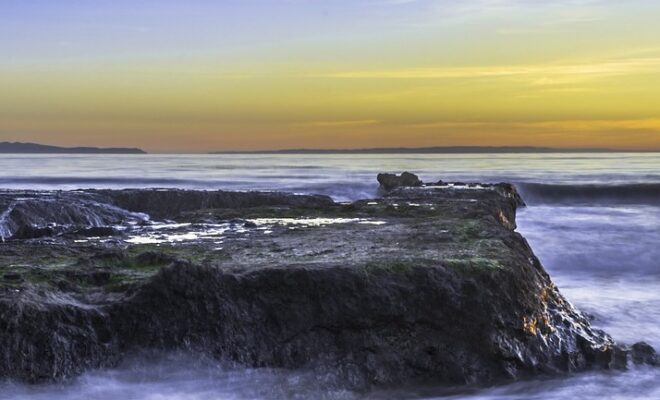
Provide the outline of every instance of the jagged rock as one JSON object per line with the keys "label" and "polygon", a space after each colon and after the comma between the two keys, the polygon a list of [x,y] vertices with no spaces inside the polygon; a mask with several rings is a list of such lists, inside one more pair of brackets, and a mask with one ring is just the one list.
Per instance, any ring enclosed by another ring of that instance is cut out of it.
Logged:
{"label": "jagged rock", "polygon": [[119,208],[103,198],[87,192],[28,192],[0,191],[0,237],[7,239],[27,239],[48,236],[92,228],[104,227],[122,224],[128,221],[136,221],[146,217]]}
{"label": "jagged rock", "polygon": [[[58,196],[103,199],[117,215],[151,212],[180,221],[224,220],[221,247],[215,242],[196,239],[189,243],[135,244],[102,240],[79,244],[65,234],[45,243],[17,240],[5,243],[0,262],[3,274],[18,274],[22,280],[0,280],[0,377],[36,382],[67,379],[88,369],[113,365],[125,355],[144,349],[192,349],[252,367],[309,368],[341,385],[358,388],[409,383],[415,381],[447,383],[493,383],[504,379],[587,370],[591,368],[624,368],[629,355],[636,363],[658,363],[651,346],[638,344],[629,349],[616,345],[607,334],[597,329],[561,295],[523,237],[515,231],[515,214],[522,201],[512,185],[499,184],[459,187],[396,188],[382,198],[339,205],[324,197],[275,194],[146,190],[73,192]],[[172,233],[182,237],[192,225],[174,224]]]}
{"label": "jagged rock", "polygon": [[17,379],[30,383],[60,380],[76,376],[89,369],[113,365],[119,352],[114,340],[114,336],[107,325],[109,321],[102,311],[79,303],[71,295],[53,291],[42,295],[31,288],[1,295],[0,301],[0,376]]}
{"label": "jagged rock", "polygon": [[384,173],[378,174],[377,179],[379,183],[381,188],[388,191],[401,187],[418,187],[423,185],[423,182],[415,175],[411,173],[407,172],[403,172],[400,176],[395,174]]}
{"label": "jagged rock", "polygon": [[66,233],[73,233],[85,236],[110,236],[117,233],[110,231],[113,226],[124,224],[129,221],[139,225],[145,223],[149,217],[165,219],[174,219],[187,212],[204,209],[223,208],[240,209],[254,207],[290,206],[307,207],[326,207],[334,203],[328,196],[298,196],[284,193],[262,192],[190,191],[173,189],[169,190],[155,189],[141,190],[137,189],[118,190],[97,190],[66,192],[52,192],[0,191],[0,239],[30,239]]}

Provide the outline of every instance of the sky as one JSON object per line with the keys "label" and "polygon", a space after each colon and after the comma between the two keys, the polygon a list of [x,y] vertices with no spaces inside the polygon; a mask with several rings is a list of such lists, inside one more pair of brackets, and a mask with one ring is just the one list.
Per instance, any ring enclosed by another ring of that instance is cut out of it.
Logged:
{"label": "sky", "polygon": [[660,2],[648,0],[229,0],[0,0],[0,141],[26,141],[68,146],[137,146],[152,152],[197,152],[264,149],[453,146],[459,145],[502,146],[602,147],[632,150],[660,150]]}

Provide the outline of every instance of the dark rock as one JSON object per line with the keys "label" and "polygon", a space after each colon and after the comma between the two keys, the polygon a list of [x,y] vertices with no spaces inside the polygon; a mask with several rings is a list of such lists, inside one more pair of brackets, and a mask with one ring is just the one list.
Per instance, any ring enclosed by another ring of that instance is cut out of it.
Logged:
{"label": "dark rock", "polygon": [[28,225],[24,225],[19,227],[10,238],[15,239],[34,239],[53,236],[55,233],[54,229],[50,227],[41,227]]}
{"label": "dark rock", "polygon": [[5,295],[0,298],[0,337],[0,376],[13,378],[32,383],[66,379],[80,374],[88,369],[114,365],[117,358],[118,350],[108,326],[108,321],[103,312],[89,307],[83,307],[70,296],[62,293],[52,293],[47,297],[30,290],[15,291],[10,298]]}
{"label": "dark rock", "polygon": [[97,191],[118,207],[134,212],[146,213],[155,218],[162,218],[173,219],[186,212],[208,209],[220,209],[224,208],[241,209],[255,207],[278,206],[290,206],[316,208],[329,206],[333,204],[331,197],[318,195],[295,195],[277,192],[239,192],[217,191],[167,190],[153,190],[129,189],[118,191]]}
{"label": "dark rock", "polygon": [[632,346],[630,351],[632,360],[634,364],[639,365],[643,364],[648,365],[660,366],[660,360],[654,348],[648,344],[644,342],[638,342]]}
{"label": "dark rock", "polygon": [[30,192],[0,191],[0,213],[4,213],[4,217],[0,224],[0,238],[26,239],[43,237],[100,227],[118,225],[131,220],[139,220],[145,217],[116,207],[107,200],[88,192]]}
{"label": "dark rock", "polygon": [[619,370],[623,370],[627,368],[628,364],[628,360],[630,353],[628,349],[623,346],[613,346],[611,350],[606,352],[602,354],[597,354],[596,356],[601,363],[606,362],[609,358],[610,362],[609,367]]}
{"label": "dark rock", "polygon": [[112,275],[110,271],[96,270],[98,271],[93,271],[89,276],[89,282],[97,286],[101,286],[106,284],[111,281]]}
{"label": "dark rock", "polygon": [[23,279],[21,274],[15,273],[5,273],[3,276],[4,279],[8,281],[20,281]]}
{"label": "dark rock", "polygon": [[102,237],[113,236],[119,234],[118,230],[112,227],[102,226],[92,227],[78,230],[73,233],[76,235],[86,237]]}
{"label": "dark rock", "polygon": [[[113,365],[127,355],[143,349],[194,350],[252,367],[308,368],[345,386],[364,388],[421,381],[439,383],[495,383],[502,380],[603,368],[624,368],[628,357],[649,364],[658,360],[650,346],[638,343],[630,350],[617,346],[609,335],[597,329],[561,295],[523,237],[515,231],[516,211],[522,201],[511,184],[464,187],[395,188],[381,198],[340,207],[324,197],[218,192],[162,191],[98,191],[92,195],[132,211],[181,216],[180,221],[195,221],[210,208],[233,209],[237,226],[252,218],[299,218],[322,222],[287,226],[283,221],[275,229],[228,233],[222,237],[222,252],[214,241],[152,246],[102,242],[76,246],[72,238],[60,237],[55,244],[10,241],[0,253],[0,265],[12,265],[26,282],[0,282],[0,377],[39,382],[71,378],[89,369]],[[76,196],[92,196],[86,192],[60,194],[76,202]],[[234,219],[219,211],[223,221]]]}
{"label": "dark rock", "polygon": [[[537,300],[532,292],[524,294],[516,286],[522,283],[513,275],[508,278],[478,274],[466,288],[463,275],[449,269],[412,264],[406,272],[393,273],[385,269],[368,275],[356,268],[307,265],[285,269],[273,268],[235,274],[221,269],[178,263],[165,269],[129,301],[113,310],[116,328],[128,347],[178,348],[183,343],[250,366],[325,369],[331,364],[335,373],[352,367],[353,383],[359,387],[406,382],[415,379],[452,383],[490,382],[509,377],[523,376],[539,369],[547,371],[578,371],[593,366],[607,367],[613,358],[613,343],[604,333],[594,330],[578,333],[588,322],[565,304],[555,288],[548,292],[542,309],[525,324],[525,317],[517,315],[527,307],[535,308]],[[556,314],[553,310],[560,308],[569,314]],[[509,293],[500,298],[495,293]],[[550,343],[563,343],[558,348]]]}
{"label": "dark rock", "polygon": [[70,280],[61,279],[54,282],[54,286],[58,289],[63,292],[73,292],[77,291],[77,285],[70,281]]}
{"label": "dark rock", "polygon": [[152,266],[163,265],[167,265],[175,261],[175,257],[161,252],[153,251],[149,251],[147,252],[141,253],[135,257],[135,262],[139,265]]}
{"label": "dark rock", "polygon": [[526,205],[522,197],[517,189],[514,184],[506,183],[499,183],[491,186],[503,196],[514,200],[517,206],[521,207],[525,207]]}
{"label": "dark rock", "polygon": [[379,183],[381,188],[387,191],[402,187],[418,187],[423,185],[423,182],[415,175],[411,173],[407,172],[403,172],[400,176],[394,174],[384,173],[378,174],[377,179]]}
{"label": "dark rock", "polygon": [[126,255],[122,251],[116,250],[103,250],[89,257],[92,262],[111,263],[121,263],[126,261],[127,259]]}
{"label": "dark rock", "polygon": [[116,190],[96,190],[63,192],[0,191],[0,213],[5,214],[0,224],[0,241],[6,239],[32,239],[66,233],[73,233],[85,236],[112,236],[118,234],[110,227],[125,224],[128,220],[138,225],[146,225],[150,217],[161,219],[173,219],[187,212],[208,209],[238,209],[279,206],[309,208],[329,207],[335,203],[327,196],[313,195],[305,196],[274,192],[243,192],[140,189]]}

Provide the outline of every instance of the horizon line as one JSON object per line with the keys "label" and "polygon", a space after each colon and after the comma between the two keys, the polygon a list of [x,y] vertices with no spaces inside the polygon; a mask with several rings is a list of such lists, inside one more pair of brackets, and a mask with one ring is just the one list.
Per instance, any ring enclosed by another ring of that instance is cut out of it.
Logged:
{"label": "horizon line", "polygon": [[[422,154],[480,153],[633,153],[659,153],[660,149],[619,148],[603,147],[561,147],[522,145],[504,146],[466,145],[404,147],[406,146],[388,147],[323,148],[291,148],[269,149],[232,149],[208,151],[180,150],[148,151],[138,147],[95,147],[86,145],[78,146],[63,146],[30,142],[17,142],[5,141],[0,143],[0,153],[31,154],[81,154],[85,153],[94,154],[112,154],[111,151],[117,151],[117,154],[129,154],[128,151],[144,154],[278,154],[403,154],[407,153]],[[17,146],[20,151],[10,151],[16,149],[1,149],[2,145]]]}

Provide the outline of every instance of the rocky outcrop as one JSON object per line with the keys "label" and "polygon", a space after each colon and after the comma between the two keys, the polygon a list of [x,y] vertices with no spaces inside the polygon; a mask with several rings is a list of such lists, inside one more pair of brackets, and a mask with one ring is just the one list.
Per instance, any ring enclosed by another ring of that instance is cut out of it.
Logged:
{"label": "rocky outcrop", "polygon": [[111,200],[112,204],[127,210],[148,214],[154,218],[162,218],[173,219],[185,212],[223,208],[240,209],[260,207],[292,206],[297,207],[328,207],[334,203],[329,196],[313,195],[294,195],[277,192],[242,192],[216,191],[168,190],[150,190],[128,189],[119,191],[99,191],[98,193]]}
{"label": "rocky outcrop", "polygon": [[380,188],[387,191],[402,187],[418,187],[423,185],[423,182],[414,174],[408,172],[404,172],[400,175],[385,173],[378,174],[377,179],[380,185]]}
{"label": "rocky outcrop", "polygon": [[304,207],[326,207],[333,204],[332,200],[325,196],[297,196],[289,194],[272,192],[245,192],[169,190],[151,189],[153,190],[86,191],[64,192],[32,192],[0,191],[0,239],[28,239],[51,236],[72,232],[88,236],[95,234],[108,237],[113,226],[145,222],[150,218],[165,219],[174,219],[187,212],[206,209],[228,208],[237,209],[260,207],[293,206]]}
{"label": "rocky outcrop", "polygon": [[[323,197],[217,192],[143,191],[99,191],[84,195],[100,196],[128,212],[147,212],[165,216],[175,215],[178,221],[212,220],[222,242],[192,239],[190,243],[160,244],[132,244],[119,237],[81,243],[64,235],[45,243],[36,240],[7,242],[0,254],[0,376],[35,382],[64,379],[91,368],[113,365],[125,355],[142,349],[195,350],[252,367],[302,368],[314,370],[324,383],[355,388],[423,382],[446,383],[489,383],[538,375],[581,371],[593,368],[625,368],[627,362],[658,364],[654,349],[642,342],[629,348],[615,344],[607,334],[591,326],[589,321],[561,295],[523,237],[515,231],[515,214],[522,201],[512,185],[453,185],[395,188],[382,198],[338,205]],[[174,226],[176,237],[184,237],[193,225]]]}
{"label": "rocky outcrop", "polygon": [[89,369],[112,365],[118,359],[119,349],[112,342],[117,339],[109,327],[109,320],[103,310],[80,302],[75,295],[58,290],[51,290],[44,292],[26,282],[26,285],[15,284],[10,288],[5,288],[0,296],[0,377],[11,378],[30,383],[56,381],[74,377]]}
{"label": "rocky outcrop", "polygon": [[18,192],[8,191],[0,193],[0,239],[28,239],[54,235],[76,230],[124,224],[130,221],[147,220],[147,216],[133,213],[115,206],[102,197],[87,192]]}

